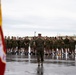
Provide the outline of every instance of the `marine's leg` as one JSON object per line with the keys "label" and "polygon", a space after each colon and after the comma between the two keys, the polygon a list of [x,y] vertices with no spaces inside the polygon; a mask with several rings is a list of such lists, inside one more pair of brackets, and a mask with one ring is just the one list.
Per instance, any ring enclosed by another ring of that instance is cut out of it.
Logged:
{"label": "marine's leg", "polygon": [[41,66],[43,66],[44,56],[44,51],[42,51],[40,52],[41,62]]}
{"label": "marine's leg", "polygon": [[40,65],[40,53],[41,52],[37,51],[37,61],[39,67]]}

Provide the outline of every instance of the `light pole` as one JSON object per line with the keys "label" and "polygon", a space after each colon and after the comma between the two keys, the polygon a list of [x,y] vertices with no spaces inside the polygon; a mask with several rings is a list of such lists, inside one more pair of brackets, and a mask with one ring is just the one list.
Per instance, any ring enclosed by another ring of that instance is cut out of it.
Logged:
{"label": "light pole", "polygon": [[34,36],[36,36],[36,30],[34,33]]}

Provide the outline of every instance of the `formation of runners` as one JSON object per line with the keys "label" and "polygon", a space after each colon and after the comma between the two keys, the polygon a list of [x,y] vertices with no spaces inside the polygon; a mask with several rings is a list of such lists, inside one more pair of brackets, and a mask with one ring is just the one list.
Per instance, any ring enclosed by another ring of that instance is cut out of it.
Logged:
{"label": "formation of runners", "polygon": [[[75,55],[75,48],[76,40],[75,40],[71,37],[66,36],[65,38],[59,37],[61,36],[57,37],[51,37],[45,36],[47,37],[42,37],[42,38],[44,41],[44,54],[47,55],[52,55],[57,56],[55,55],[61,56],[65,56],[66,52],[67,52],[68,55]],[[14,55],[15,54],[20,55],[18,54],[22,55],[20,54],[28,55],[29,47],[30,49],[30,55],[36,55],[36,49],[35,40],[37,39],[36,35],[35,37],[31,37],[31,38],[30,40],[28,36],[26,37],[12,37],[14,36],[11,37],[7,36],[9,37],[5,37],[5,42],[7,50],[7,54],[13,54]]]}

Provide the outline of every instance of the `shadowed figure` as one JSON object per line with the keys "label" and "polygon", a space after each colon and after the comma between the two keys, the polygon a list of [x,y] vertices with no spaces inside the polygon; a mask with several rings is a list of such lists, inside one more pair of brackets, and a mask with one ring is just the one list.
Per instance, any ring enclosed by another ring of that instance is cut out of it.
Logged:
{"label": "shadowed figure", "polygon": [[37,75],[43,75],[43,70],[44,72],[43,67],[43,66],[40,67],[39,65],[37,68]]}
{"label": "shadowed figure", "polygon": [[38,65],[39,67],[41,63],[41,66],[43,66],[44,56],[44,40],[42,38],[41,34],[38,34],[38,36],[36,40],[35,41],[36,49],[37,55],[37,59]]}

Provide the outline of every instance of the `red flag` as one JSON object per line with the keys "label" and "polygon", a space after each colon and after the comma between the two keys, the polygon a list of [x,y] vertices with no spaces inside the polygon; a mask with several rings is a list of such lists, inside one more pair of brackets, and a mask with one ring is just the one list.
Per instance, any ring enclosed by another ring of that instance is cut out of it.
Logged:
{"label": "red flag", "polygon": [[6,62],[6,57],[4,44],[4,40],[2,32],[2,29],[0,25],[0,75],[4,75],[5,68]]}
{"label": "red flag", "polygon": [[1,7],[1,0],[0,1],[0,75],[4,75],[6,62],[6,49],[5,48],[3,35],[2,28],[2,20]]}

